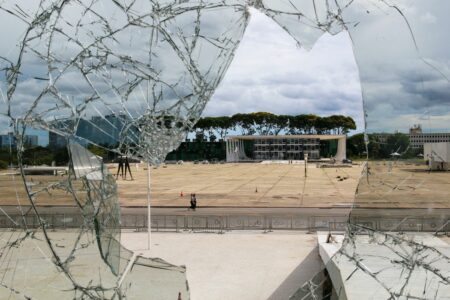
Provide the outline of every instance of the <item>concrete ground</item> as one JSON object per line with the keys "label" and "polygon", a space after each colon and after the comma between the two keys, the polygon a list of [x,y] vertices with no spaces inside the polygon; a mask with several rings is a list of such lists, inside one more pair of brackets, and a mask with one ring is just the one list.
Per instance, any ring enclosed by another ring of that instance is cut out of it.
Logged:
{"label": "concrete ground", "polygon": [[[117,299],[116,290],[118,278],[116,272],[123,276],[122,290],[126,292],[127,300],[176,300],[180,291],[183,299],[187,298],[186,276],[184,268],[179,268],[160,260],[139,259],[134,262],[132,252],[125,249],[119,249],[115,243],[109,244],[109,248],[103,253],[108,255],[103,257],[96,239],[92,231],[70,230],[52,230],[45,233],[41,230],[0,230],[0,300],[7,300],[42,299],[49,300],[78,299]],[[61,262],[62,267],[57,267],[56,256]],[[47,242],[45,236],[51,240],[52,250]],[[74,290],[77,285],[86,289]],[[121,259],[117,259],[119,254]],[[107,265],[104,260],[108,261]]]}
{"label": "concrete ground", "polygon": [[[361,167],[320,169],[314,164],[309,164],[307,177],[305,180],[305,169],[304,164],[219,164],[207,165],[186,163],[182,165],[170,165],[151,170],[152,205],[157,206],[188,206],[190,193],[196,193],[199,206],[244,207],[326,207],[352,204],[357,184],[361,174]],[[119,197],[122,206],[139,206],[146,205],[146,188],[147,178],[146,171],[141,165],[138,170],[134,165],[133,170],[134,181],[118,179],[119,191]],[[115,173],[117,169],[110,169]],[[180,197],[181,191],[184,196]]]}
{"label": "concrete ground", "polygon": [[[213,164],[209,165],[186,163],[182,165],[170,165],[151,169],[151,194],[153,206],[176,207],[189,205],[189,193],[196,193],[199,206],[208,207],[212,206],[227,207],[318,207],[349,206],[353,201],[356,188],[361,172],[361,167],[320,169],[314,164],[310,164],[308,168],[308,176],[305,180],[305,169],[304,164]],[[126,180],[121,178],[117,180],[120,204],[127,207],[145,206],[147,199],[147,171],[143,164],[139,165],[132,164],[133,180],[128,176]],[[17,205],[17,197],[27,200],[20,175],[8,175],[4,172],[0,173],[1,205]],[[62,190],[52,189],[48,196],[35,199],[36,205],[74,205],[71,195]],[[46,175],[28,175],[27,180],[32,190],[40,190],[65,178],[65,177]],[[116,174],[118,165],[109,165],[111,173]]]}
{"label": "concrete ground", "polygon": [[122,237],[122,244],[129,249],[151,257],[159,257],[171,263],[179,265],[186,265],[188,281],[192,300],[233,300],[288,299],[298,288],[305,281],[321,270],[322,265],[317,250],[317,240],[316,235],[296,232],[273,232],[265,234],[258,231],[242,231],[223,234],[193,233],[151,233],[151,250],[147,251],[147,233],[123,232]]}
{"label": "concrete ground", "polygon": [[[450,172],[428,172],[426,166],[420,163],[402,163],[387,161],[383,162],[370,162],[370,180],[361,180],[362,166],[357,164],[350,168],[318,168],[312,163],[308,165],[306,178],[304,164],[252,164],[248,163],[234,164],[213,164],[209,165],[186,163],[182,165],[169,165],[151,169],[151,202],[153,207],[163,207],[172,208],[189,206],[189,193],[196,193],[198,207],[245,208],[325,208],[348,207],[354,203],[360,208],[450,208],[448,197],[450,190]],[[125,207],[141,207],[147,205],[147,172],[143,164],[139,165],[132,164],[133,180],[117,179],[120,206]],[[56,184],[65,177],[45,175],[29,175],[26,179],[31,191],[42,190],[53,184],[53,188],[49,189],[49,193],[42,193],[34,199],[36,205],[59,206],[75,206],[72,196]],[[22,204],[30,202],[24,192],[24,186],[20,176],[0,172],[0,205],[7,206]],[[111,173],[116,174],[117,164],[109,165]],[[82,184],[78,183],[77,189],[83,189]],[[355,200],[357,185],[358,192]]]}
{"label": "concrete ground", "polygon": [[445,242],[449,245],[450,245],[450,236],[439,236],[440,239]]}
{"label": "concrete ground", "polygon": [[450,172],[429,172],[427,166],[422,163],[404,163],[388,161],[370,162],[369,167],[369,180],[361,180],[358,189],[358,193],[355,199],[355,204],[361,207],[386,208],[423,208],[427,209],[438,208],[450,208],[449,193],[450,195]]}

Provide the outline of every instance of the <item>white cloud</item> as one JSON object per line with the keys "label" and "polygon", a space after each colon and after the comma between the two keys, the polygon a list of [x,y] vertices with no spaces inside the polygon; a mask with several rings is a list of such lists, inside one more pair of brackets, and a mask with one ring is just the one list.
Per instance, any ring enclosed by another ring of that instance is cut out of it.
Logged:
{"label": "white cloud", "polygon": [[[295,41],[274,22],[255,10],[251,10],[253,17],[224,81],[208,105],[204,115],[232,114],[239,112],[268,111],[280,114],[316,113],[320,115],[343,114],[352,116],[357,122],[358,130],[363,130],[361,86],[364,90],[367,117],[368,131],[372,132],[402,130],[407,131],[410,126],[422,122],[422,116],[436,120],[423,125],[434,131],[449,131],[449,123],[441,123],[450,112],[449,87],[450,70],[447,47],[449,36],[444,28],[448,27],[448,19],[443,12],[450,4],[442,2],[442,8],[418,1],[412,4],[405,1],[401,16],[396,10],[389,7],[364,9],[366,6],[353,5],[345,15],[346,20],[352,20],[355,26],[349,28],[353,43],[345,32],[335,36],[323,35],[310,52],[298,48]],[[301,40],[303,32],[299,33]]]}
{"label": "white cloud", "polygon": [[293,114],[312,113],[320,115],[341,114],[349,115],[357,121],[359,131],[363,129],[362,104],[359,77],[351,46],[351,41],[346,33],[342,33],[336,36],[324,35],[309,53],[298,47],[294,39],[273,21],[256,10],[251,9],[252,18],[234,59],[222,83],[208,104],[203,115],[229,115],[240,112],[268,111],[279,114]]}
{"label": "white cloud", "polygon": [[421,16],[420,19],[421,22],[433,24],[436,23],[437,19],[436,16],[435,16],[429,12],[427,12]]}

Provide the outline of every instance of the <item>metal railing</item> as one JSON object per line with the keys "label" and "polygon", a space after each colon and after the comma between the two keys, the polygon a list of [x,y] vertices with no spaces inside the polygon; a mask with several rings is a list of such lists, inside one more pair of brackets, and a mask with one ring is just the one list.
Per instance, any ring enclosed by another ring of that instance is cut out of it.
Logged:
{"label": "metal railing", "polygon": [[[152,231],[172,231],[176,232],[189,230],[194,232],[217,233],[222,233],[233,230],[260,230],[266,232],[278,230],[295,230],[311,232],[322,231],[345,232],[348,220],[343,216],[331,216],[273,215],[152,215]],[[380,231],[430,232],[438,234],[450,234],[450,220],[446,219],[421,217],[422,218],[412,217],[385,218],[377,217],[360,217],[352,218],[350,222]],[[63,229],[78,228],[86,222],[80,215],[66,214],[52,214],[50,215],[40,215],[47,228]],[[18,215],[0,216],[0,228],[38,228],[40,223],[35,215],[22,216]],[[121,228],[142,231],[147,231],[147,216],[143,214],[127,214],[121,216]]]}

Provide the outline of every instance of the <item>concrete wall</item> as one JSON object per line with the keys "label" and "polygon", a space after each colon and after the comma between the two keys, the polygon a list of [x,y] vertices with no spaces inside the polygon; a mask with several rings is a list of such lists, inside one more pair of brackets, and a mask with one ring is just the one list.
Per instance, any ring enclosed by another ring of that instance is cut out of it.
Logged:
{"label": "concrete wall", "polygon": [[345,137],[338,139],[338,143],[337,152],[335,158],[336,161],[344,161],[342,160],[346,159],[346,137]]}

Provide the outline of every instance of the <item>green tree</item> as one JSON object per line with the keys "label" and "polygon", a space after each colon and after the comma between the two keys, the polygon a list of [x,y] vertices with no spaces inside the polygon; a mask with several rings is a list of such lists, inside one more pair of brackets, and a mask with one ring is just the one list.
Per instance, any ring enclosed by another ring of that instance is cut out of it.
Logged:
{"label": "green tree", "polygon": [[275,125],[277,116],[271,113],[265,112],[255,112],[257,113],[253,113],[249,114],[250,119],[252,124],[253,130],[256,134],[261,135],[268,135],[273,134],[273,129]]}
{"label": "green tree", "polygon": [[394,133],[396,134],[389,135],[386,140],[386,143],[381,145],[381,158],[390,158],[392,153],[397,152],[400,154],[402,154],[402,158],[407,158],[403,155],[406,155],[408,153],[409,149],[409,138],[406,134],[400,133]]}
{"label": "green tree", "polygon": [[0,160],[0,170],[3,170],[8,168],[8,163],[5,161]]}
{"label": "green tree", "polygon": [[194,126],[194,130],[197,141],[203,141],[203,140],[206,135],[205,133],[207,132],[210,126],[210,120],[206,118],[200,118]]}
{"label": "green tree", "polygon": [[322,117],[312,114],[305,114],[293,116],[289,115],[277,115],[267,112],[256,112],[252,113],[240,113],[236,114],[231,117],[224,116],[218,117],[205,117],[198,120],[194,127],[194,132],[198,135],[208,136],[210,140],[216,140],[218,136],[223,140],[230,129],[236,129],[240,130],[242,135],[251,135],[255,134],[262,135],[277,135],[283,132],[286,134],[346,134],[351,130],[356,130],[356,125],[354,120],[350,117],[339,115],[334,115],[326,117]]}
{"label": "green tree", "polygon": [[289,129],[290,117],[289,115],[278,115],[280,116],[275,116],[275,121],[274,119],[272,128],[274,136],[275,135],[279,135],[281,131],[288,132]]}
{"label": "green tree", "polygon": [[317,117],[317,118],[315,122],[315,131],[319,134],[330,134],[333,129],[334,129],[335,125],[335,121],[333,117],[334,116],[330,117]]}
{"label": "green tree", "polygon": [[340,129],[338,133],[341,134],[346,134],[351,130],[356,130],[357,127],[355,122],[352,117],[346,116],[340,116],[341,118],[341,122],[338,121],[338,124],[340,124]]}
{"label": "green tree", "polygon": [[359,133],[352,136],[347,139],[347,156],[351,158],[356,158],[365,157],[366,155],[366,148],[364,140],[364,135],[363,133]]}
{"label": "green tree", "polygon": [[255,132],[253,126],[253,118],[248,114],[243,114],[240,113],[236,114],[231,117],[233,124],[236,129],[239,128],[241,131],[242,135],[253,135]]}
{"label": "green tree", "polygon": [[315,127],[319,118],[321,118],[317,116],[312,114],[304,114],[300,115],[294,116],[290,119],[290,133],[293,134],[311,134],[315,133]]}
{"label": "green tree", "polygon": [[102,147],[95,145],[88,145],[87,149],[92,153],[97,156],[102,157],[104,159],[108,157],[108,154],[106,149]]}
{"label": "green tree", "polygon": [[222,116],[220,117],[216,117],[215,124],[214,122],[215,126],[214,128],[220,138],[220,139],[224,139],[226,136],[229,130],[233,128],[233,123],[232,118],[231,118],[227,116]]}
{"label": "green tree", "polygon": [[24,164],[29,165],[51,165],[53,160],[54,160],[53,154],[51,150],[45,147],[39,146],[31,148],[29,148],[24,150],[22,154],[22,160]]}

